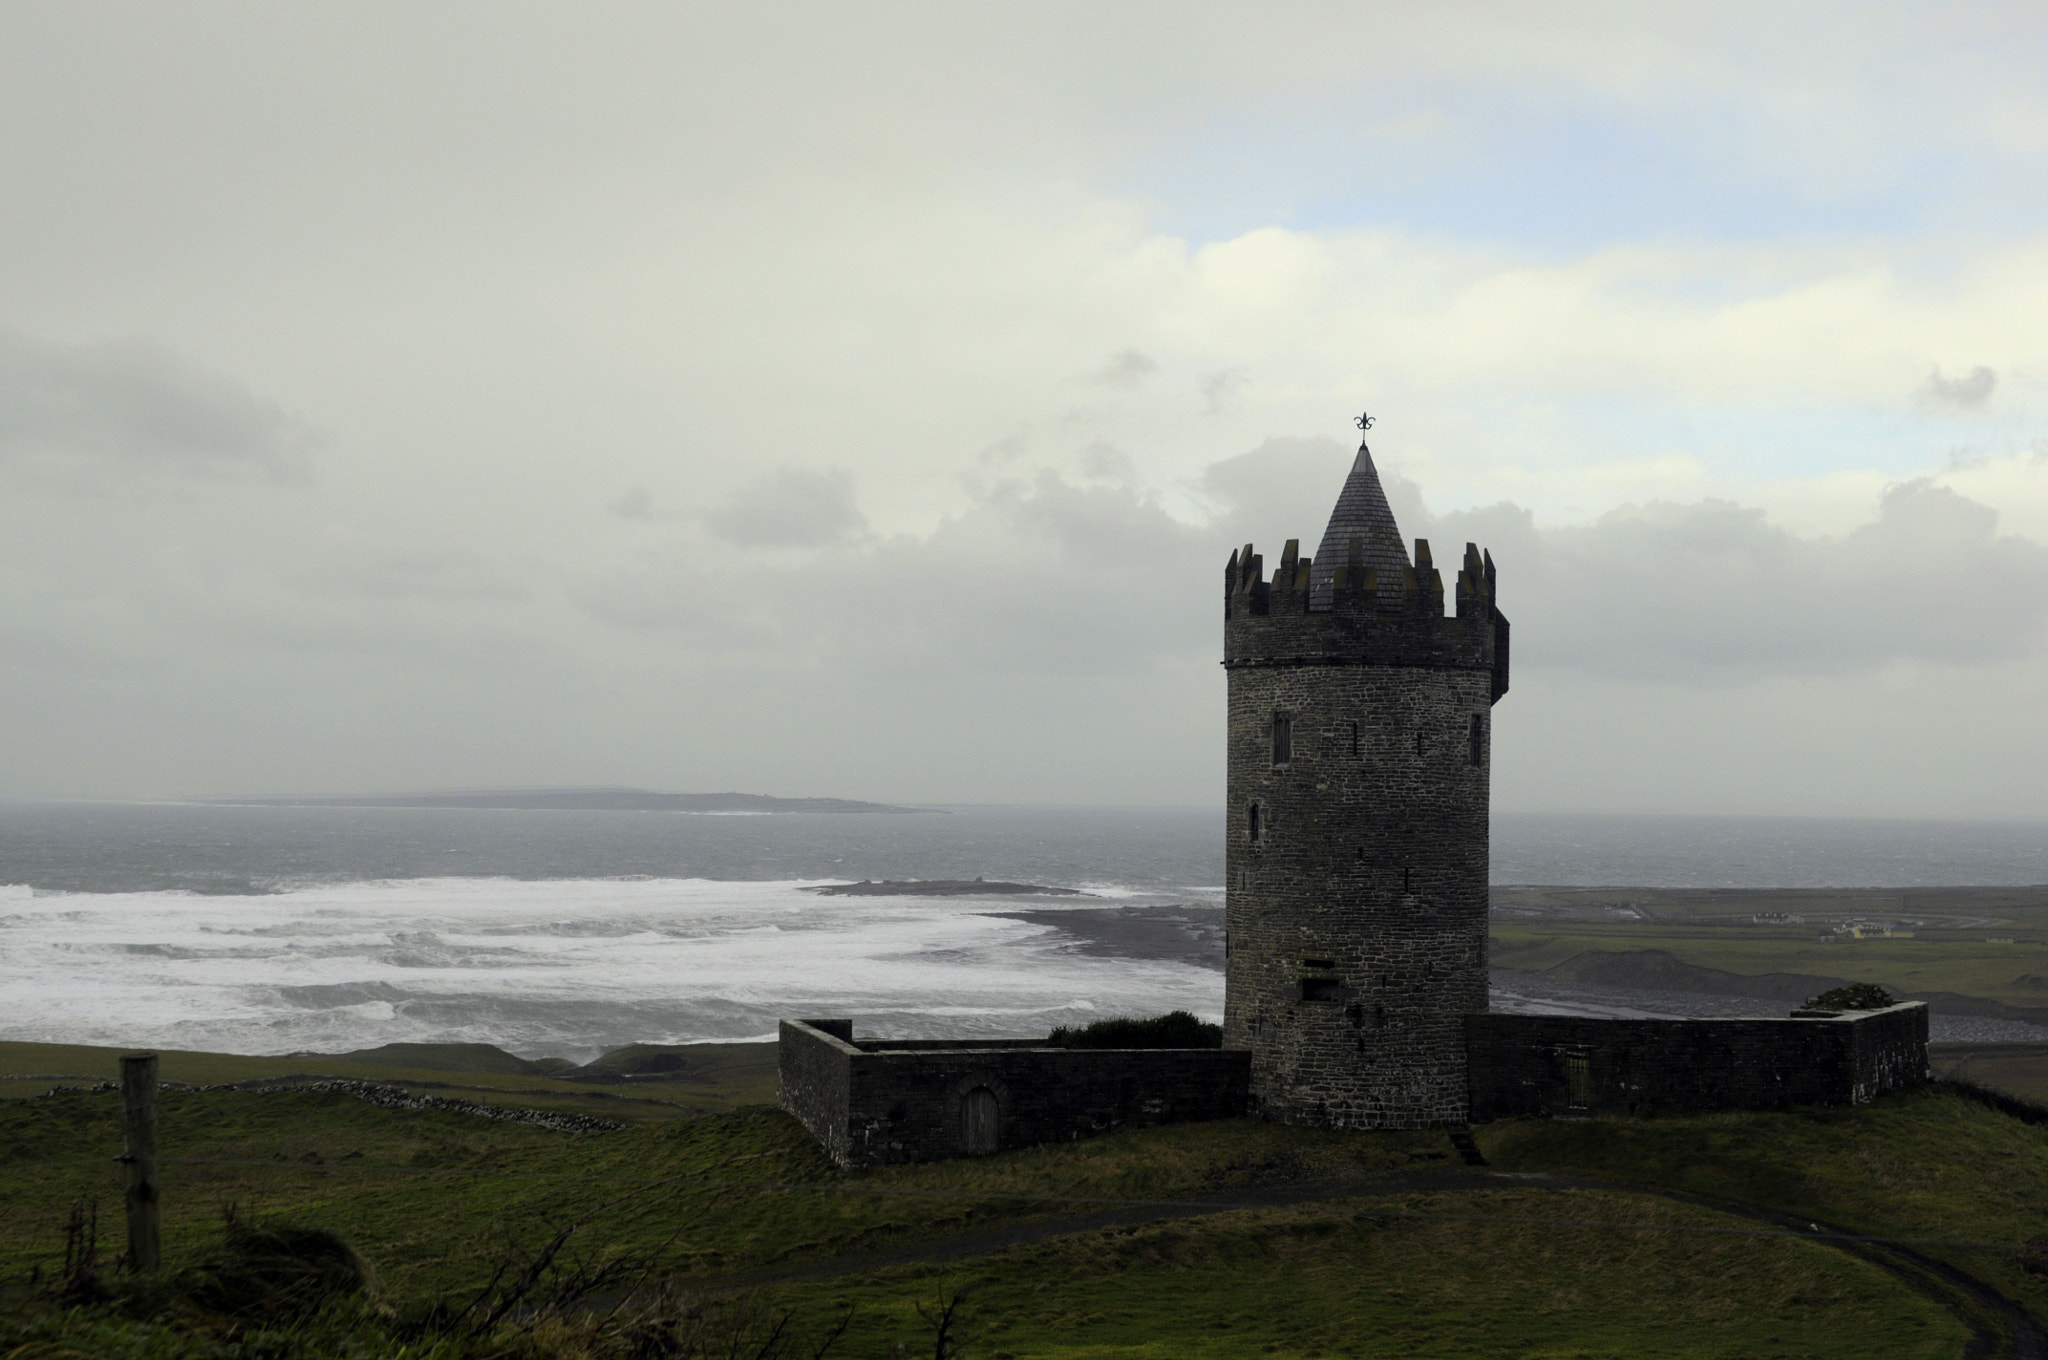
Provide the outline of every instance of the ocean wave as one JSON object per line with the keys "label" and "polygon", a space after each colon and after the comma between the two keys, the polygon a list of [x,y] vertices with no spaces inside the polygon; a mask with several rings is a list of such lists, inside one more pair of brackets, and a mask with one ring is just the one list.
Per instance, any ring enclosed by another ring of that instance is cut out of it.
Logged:
{"label": "ocean wave", "polygon": [[490,1042],[527,1055],[586,1056],[621,1044],[759,1038],[788,1015],[852,1015],[869,1033],[1027,1036],[1090,1013],[1185,1008],[1213,1016],[1221,1009],[1220,979],[1213,971],[1171,962],[1094,958],[1060,947],[1048,927],[986,913],[1019,905],[1012,899],[822,899],[801,890],[817,879],[749,882],[635,877],[594,879],[437,878],[324,883],[249,898],[173,890],[10,899],[0,938],[0,1038],[276,1053],[411,1041]]}

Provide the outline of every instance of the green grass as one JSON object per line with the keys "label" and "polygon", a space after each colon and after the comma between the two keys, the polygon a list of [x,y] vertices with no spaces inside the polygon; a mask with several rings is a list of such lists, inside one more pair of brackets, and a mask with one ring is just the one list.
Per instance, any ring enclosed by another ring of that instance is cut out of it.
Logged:
{"label": "green grass", "polygon": [[[831,1166],[805,1131],[778,1111],[763,1107],[600,1134],[568,1134],[433,1111],[387,1112],[344,1094],[167,1091],[161,1099],[160,1139],[167,1256],[191,1255],[211,1241],[221,1205],[322,1224],[358,1243],[397,1296],[416,1299],[475,1282],[515,1244],[536,1245],[563,1223],[594,1216],[587,1237],[618,1253],[660,1251],[663,1269],[678,1275],[717,1274],[866,1249],[991,1222],[1066,1211],[1010,1197],[1169,1198],[1275,1179],[1353,1177],[1447,1158],[1447,1147],[1437,1135],[1347,1135],[1234,1121],[1114,1135],[1075,1146],[1023,1150],[997,1159],[894,1168],[851,1177]],[[0,1106],[0,1279],[54,1259],[68,1205],[97,1198],[111,1217],[119,1203],[117,1095],[77,1093]]]}
{"label": "green grass", "polygon": [[1752,1112],[1650,1120],[1516,1121],[1475,1130],[1488,1160],[1504,1170],[1562,1171],[1630,1185],[1653,1186],[1802,1213],[1863,1233],[1935,1239],[1920,1249],[1987,1280],[2040,1316],[2048,1317],[2048,1280],[2022,1270],[2013,1245],[2048,1233],[2048,1132],[1933,1087],[1893,1093],[1865,1107],[1785,1112]]}
{"label": "green grass", "polygon": [[784,1291],[813,1332],[846,1300],[858,1310],[843,1351],[848,1357],[889,1357],[906,1337],[931,1343],[915,1305],[931,1306],[943,1291],[963,1291],[962,1335],[974,1354],[1059,1357],[1387,1356],[1614,1357],[1955,1356],[1966,1332],[1937,1306],[1900,1288],[1883,1271],[1802,1240],[1669,1231],[1731,1226],[1725,1216],[1630,1195],[1583,1192],[1561,1195],[1512,1191],[1358,1199],[1329,1211],[1246,1214],[1059,1239],[954,1268],[899,1269],[848,1284]]}
{"label": "green grass", "polygon": [[[931,1353],[917,1304],[965,1285],[961,1319],[975,1356],[1495,1355],[1512,1356],[1959,1356],[1965,1333],[1942,1307],[1881,1270],[1811,1240],[1755,1233],[1752,1222],[1647,1194],[1665,1188],[1794,1211],[1870,1233],[1941,1240],[1923,1246],[2048,1315],[2043,1281],[2022,1271],[2011,1245],[2048,1232],[2048,1133],[1943,1091],[1902,1092],[1861,1108],[1648,1120],[1532,1121],[1481,1127],[1480,1143],[1499,1170],[1569,1172],[1619,1188],[1557,1192],[1507,1186],[1427,1193],[1369,1185],[1344,1202],[1060,1235],[987,1257],[772,1286],[746,1307],[795,1310],[797,1330],[814,1334],[846,1299],[858,1309],[837,1356]],[[166,1262],[173,1270],[201,1259],[219,1240],[220,1207],[339,1232],[376,1270],[387,1314],[352,1314],[271,1346],[275,1356],[424,1354],[399,1325],[438,1298],[467,1298],[506,1260],[521,1261],[564,1224],[581,1222],[571,1253],[648,1259],[657,1275],[682,1284],[903,1246],[987,1226],[1073,1214],[1089,1199],[1178,1199],[1229,1187],[1348,1181],[1451,1165],[1442,1134],[1343,1134],[1238,1121],[1172,1126],[977,1159],[849,1174],[834,1169],[792,1119],[760,1107],[580,1136],[432,1111],[388,1112],[341,1094],[167,1091],[161,1104]],[[0,1330],[0,1355],[123,1354],[191,1360],[253,1343],[243,1329],[188,1313],[168,1325],[97,1311],[68,1317],[22,1292],[27,1272],[56,1265],[69,1206],[97,1197],[105,1239],[119,1239],[118,1097],[83,1093],[0,1103],[0,1289],[24,1308],[29,1332]],[[490,1344],[541,1360],[625,1353],[573,1317]],[[446,1342],[444,1360],[472,1354]]]}

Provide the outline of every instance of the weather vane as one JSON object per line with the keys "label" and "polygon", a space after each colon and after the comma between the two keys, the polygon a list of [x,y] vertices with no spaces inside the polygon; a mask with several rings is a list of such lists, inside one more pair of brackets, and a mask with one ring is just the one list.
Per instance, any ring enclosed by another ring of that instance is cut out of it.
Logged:
{"label": "weather vane", "polygon": [[1374,425],[1374,418],[1368,413],[1363,413],[1354,419],[1354,424],[1363,431],[1368,431]]}

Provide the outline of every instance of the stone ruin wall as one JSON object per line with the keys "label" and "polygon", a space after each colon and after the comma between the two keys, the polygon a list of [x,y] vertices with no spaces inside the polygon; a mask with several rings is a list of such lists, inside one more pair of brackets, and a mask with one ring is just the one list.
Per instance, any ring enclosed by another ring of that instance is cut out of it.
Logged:
{"label": "stone ruin wall", "polygon": [[1871,1012],[1849,1012],[1828,1018],[1682,1019],[1622,1019],[1533,1015],[1475,1014],[1463,1017],[1471,1066],[1473,1123],[1520,1116],[1637,1115],[1681,1114],[1800,1105],[1852,1105],[1927,1079],[1928,1007],[1912,1001]]}
{"label": "stone ruin wall", "polygon": [[[838,1164],[849,1167],[921,1162],[1051,1142],[1067,1142],[1121,1128],[1238,1116],[1244,1113],[1250,1055],[1219,1049],[1105,1050],[1050,1048],[1040,1040],[984,1041],[853,1041],[850,1020],[782,1021],[779,1038],[779,1097],[782,1107],[804,1123]],[[965,1139],[966,1103],[979,1090],[993,1093],[997,1115],[994,1148],[971,1148]]]}

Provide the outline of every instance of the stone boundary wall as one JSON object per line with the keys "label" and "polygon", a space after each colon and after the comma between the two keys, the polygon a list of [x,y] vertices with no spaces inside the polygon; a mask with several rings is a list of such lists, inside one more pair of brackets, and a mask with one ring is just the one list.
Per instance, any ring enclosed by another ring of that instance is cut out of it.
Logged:
{"label": "stone boundary wall", "polygon": [[848,1019],[783,1020],[779,1033],[779,1096],[782,1107],[804,1124],[838,1165],[852,1167],[918,1162],[970,1155],[969,1102],[994,1100],[994,1149],[1068,1141],[1120,1128],[1243,1115],[1249,1086],[1249,1053],[1218,1049],[1108,1050],[1050,1048],[1039,1041],[855,1041]]}
{"label": "stone boundary wall", "polygon": [[1529,1115],[1670,1114],[1808,1104],[1854,1104],[1927,1078],[1928,1009],[1925,1003],[1910,1002],[1875,1011],[1756,1019],[1625,1019],[1484,1013],[1465,1016],[1473,1122]]}

